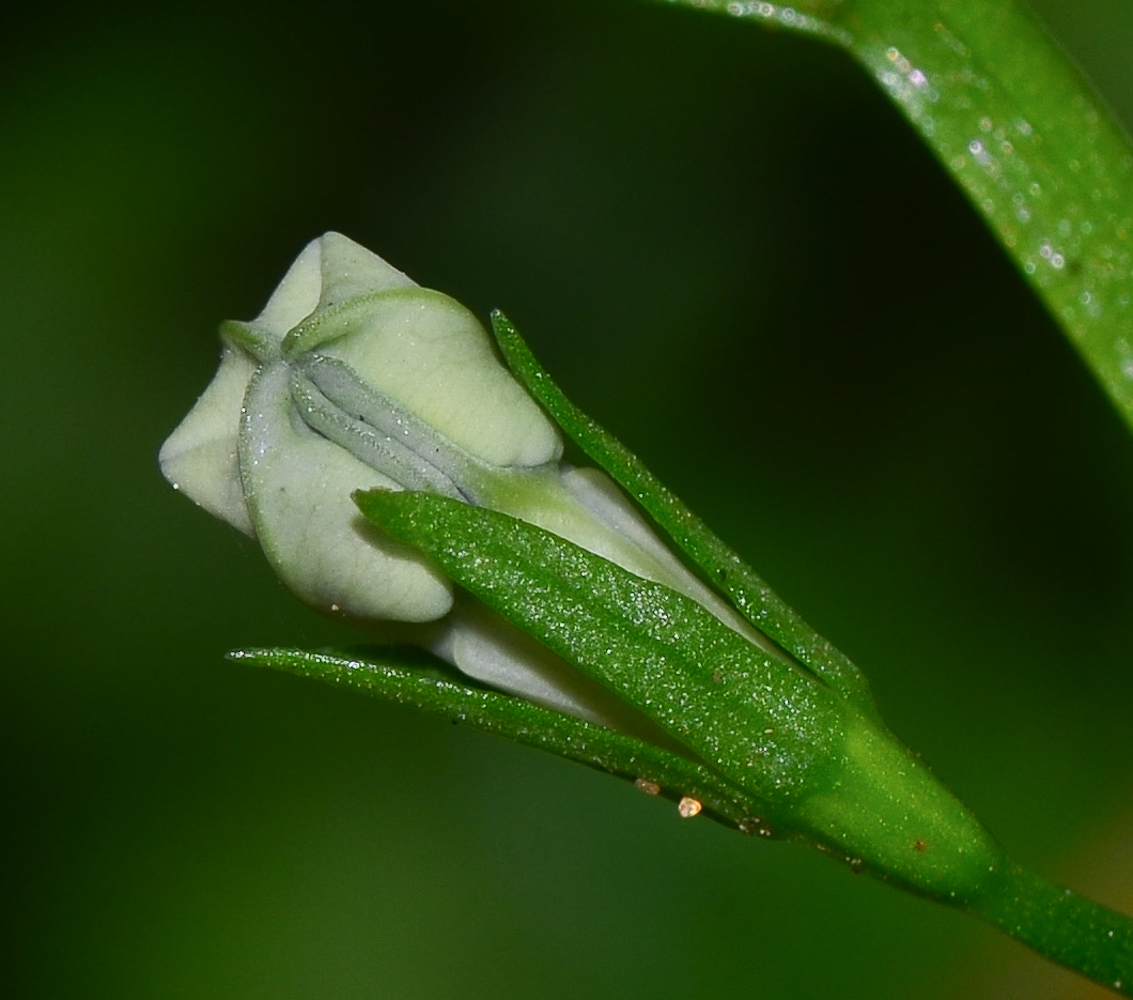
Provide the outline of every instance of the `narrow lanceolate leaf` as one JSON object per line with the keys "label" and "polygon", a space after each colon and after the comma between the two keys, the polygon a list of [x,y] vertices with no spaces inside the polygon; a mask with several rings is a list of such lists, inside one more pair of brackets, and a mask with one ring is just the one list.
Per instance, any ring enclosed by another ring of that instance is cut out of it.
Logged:
{"label": "narrow lanceolate leaf", "polygon": [[845,655],[818,634],[771,589],[769,585],[656,478],[626,446],[571,403],[534,357],[511,322],[498,310],[491,318],[499,346],[514,374],[572,439],[628,492],[714,585],[729,596],[735,606],[755,628],[776,642],[822,680],[863,707],[873,710],[866,678]]}
{"label": "narrow lanceolate leaf", "polygon": [[750,22],[801,31],[843,47],[862,65],[903,113],[963,190],[1100,380],[1128,424],[1133,425],[1133,178],[1133,145],[1075,67],[1021,4],[1010,0],[799,0],[791,5],[723,0],[660,0]]}
{"label": "narrow lanceolate leaf", "polygon": [[547,751],[632,781],[641,789],[676,801],[687,797],[703,807],[704,814],[750,833],[772,835],[761,804],[702,765],[631,737],[506,694],[472,684],[429,655],[409,647],[367,647],[363,649],[314,652],[289,649],[254,649],[231,652],[230,659],[250,665],[277,669],[422,710]]}
{"label": "narrow lanceolate leaf", "polygon": [[694,601],[662,585],[651,583],[546,531],[507,516],[428,494],[372,491],[354,497],[363,513],[392,537],[423,551],[444,573],[511,622],[644,713],[720,773],[774,807],[786,808],[804,793],[826,785],[825,770],[839,755],[844,737],[843,703],[828,687],[784,659],[777,660],[723,624]]}

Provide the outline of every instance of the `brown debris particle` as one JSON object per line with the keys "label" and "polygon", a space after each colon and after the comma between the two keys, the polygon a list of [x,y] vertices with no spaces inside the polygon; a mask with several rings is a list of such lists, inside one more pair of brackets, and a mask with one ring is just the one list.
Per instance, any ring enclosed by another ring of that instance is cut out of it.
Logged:
{"label": "brown debris particle", "polygon": [[645,778],[638,777],[634,782],[636,788],[651,796],[656,796],[660,794],[661,789],[658,784]]}

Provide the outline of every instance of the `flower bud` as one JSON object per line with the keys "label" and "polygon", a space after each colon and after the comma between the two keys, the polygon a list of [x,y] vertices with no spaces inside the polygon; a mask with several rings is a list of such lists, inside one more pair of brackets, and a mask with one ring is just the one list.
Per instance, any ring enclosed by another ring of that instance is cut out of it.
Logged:
{"label": "flower bud", "polygon": [[508,626],[487,627],[483,615],[455,602],[451,582],[414,550],[393,541],[361,516],[351,497],[357,489],[422,490],[495,509],[538,525],[655,582],[664,583],[699,601],[732,627],[758,642],[758,637],[665,548],[609,478],[594,469],[574,469],[561,461],[562,441],[556,428],[498,360],[488,335],[470,312],[449,297],[422,287],[342,235],[330,233],[307,245],[255,321],[222,324],[223,354],[215,379],[160,451],[165,478],[205,509],[257,539],[279,575],[300,598],[324,612],[362,622],[438,623],[415,638],[474,677],[588,718],[605,715],[580,694],[567,666],[548,654],[520,655]]}
{"label": "flower bud", "polygon": [[[444,295],[424,289],[344,237],[330,233],[306,247],[256,320],[222,325],[224,348],[217,376],[160,452],[163,473],[201,506],[257,539],[278,573],[302,599],[325,612],[394,629],[470,675],[523,699],[452,684],[442,673],[385,662],[338,662],[333,679],[464,719],[633,778],[666,779],[692,812],[701,802],[742,829],[800,833],[916,891],[963,906],[979,901],[999,876],[1003,855],[973,816],[886,730],[857,669],[816,635],[617,442],[569,405],[498,316],[497,336],[522,384],[498,361],[486,333],[468,311]],[[719,580],[758,632],[682,566],[605,474],[564,464],[560,435],[528,388],[589,455],[616,475],[713,581]],[[325,675],[333,656],[300,657],[299,672]]]}

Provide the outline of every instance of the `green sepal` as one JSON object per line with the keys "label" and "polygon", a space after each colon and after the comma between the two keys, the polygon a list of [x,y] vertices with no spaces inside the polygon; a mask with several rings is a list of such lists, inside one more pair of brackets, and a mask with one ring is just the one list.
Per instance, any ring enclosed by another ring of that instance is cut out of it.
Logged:
{"label": "green sepal", "polygon": [[713,586],[725,594],[741,614],[758,630],[770,638],[829,685],[876,717],[876,711],[866,678],[846,656],[816,632],[770,588],[768,584],[652,474],[634,454],[605,429],[570,402],[533,355],[513,325],[499,310],[492,312],[492,324],[497,343],[513,373],[555,421],[593,461],[605,470],[650,516]]}
{"label": "green sepal", "polygon": [[361,512],[391,537],[422,551],[437,568],[503,617],[642,712],[690,750],[690,757],[708,761],[719,773],[769,805],[777,821],[791,803],[837,781],[830,769],[839,756],[844,734],[845,703],[835,692],[786,660],[776,659],[718,620],[695,601],[667,587],[646,580],[551,533],[507,515],[429,494],[373,490],[354,494]]}
{"label": "green sepal", "polygon": [[420,550],[444,574],[503,617],[649,717],[672,738],[688,747],[690,760],[705,765],[761,803],[759,815],[774,828],[813,838],[855,864],[921,893],[956,903],[978,899],[1001,864],[1000,850],[970,813],[880,722],[812,674],[751,644],[689,597],[641,578],[545,530],[503,514],[426,493],[372,491],[354,494],[361,512],[395,539]]}
{"label": "green sepal", "polygon": [[233,651],[228,658],[241,663],[280,670],[388,701],[409,706],[590,766],[636,783],[640,787],[674,801],[689,797],[701,804],[705,815],[747,833],[773,834],[758,801],[698,763],[612,730],[476,684],[431,655],[414,647],[373,646],[356,649],[317,651],[286,649],[254,649]]}

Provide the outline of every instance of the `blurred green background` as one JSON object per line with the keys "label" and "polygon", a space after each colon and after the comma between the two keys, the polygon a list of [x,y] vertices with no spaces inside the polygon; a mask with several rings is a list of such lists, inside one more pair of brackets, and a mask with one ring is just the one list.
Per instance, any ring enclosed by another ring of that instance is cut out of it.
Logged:
{"label": "blurred green background", "polygon": [[[898,893],[796,845],[753,841],[676,811],[609,778],[412,712],[223,661],[230,647],[351,641],[355,636],[305,610],[276,582],[253,544],[178,497],[157,474],[156,450],[213,374],[220,319],[252,317],[303,243],[336,228],[480,312],[504,307],[572,396],[628,443],[798,608],[867,670],[886,717],[1022,860],[1118,906],[1133,907],[1133,670],[1133,441],[966,204],[869,80],[840,53],[800,38],[627,0],[435,0],[428,4],[203,3],[46,3],[7,14],[0,80],[0,299],[3,321],[0,721],[4,782],[1,990],[6,998],[325,998],[1052,997],[1097,995],[976,922]],[[1036,2],[1127,123],[1133,122],[1133,15],[1127,0]]]}

